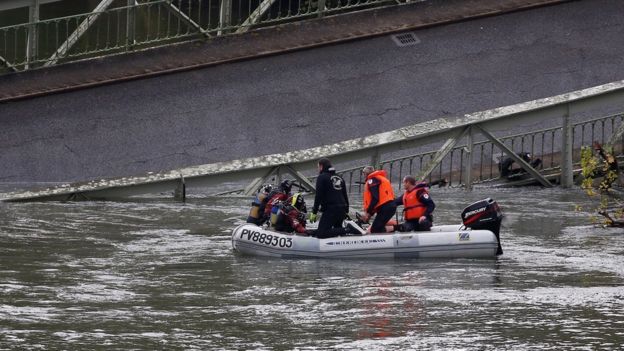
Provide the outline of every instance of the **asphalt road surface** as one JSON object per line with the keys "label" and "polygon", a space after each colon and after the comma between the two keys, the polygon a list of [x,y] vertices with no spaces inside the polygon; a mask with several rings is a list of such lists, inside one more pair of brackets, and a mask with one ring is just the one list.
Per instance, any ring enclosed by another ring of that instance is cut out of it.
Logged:
{"label": "asphalt road surface", "polygon": [[312,147],[385,131],[435,118],[455,116],[554,95],[624,79],[624,2],[620,0],[573,1],[565,4],[413,31],[419,41],[416,45],[400,47],[388,36],[380,37],[176,74],[2,104],[0,108],[0,182],[42,182],[71,181],[136,174]]}

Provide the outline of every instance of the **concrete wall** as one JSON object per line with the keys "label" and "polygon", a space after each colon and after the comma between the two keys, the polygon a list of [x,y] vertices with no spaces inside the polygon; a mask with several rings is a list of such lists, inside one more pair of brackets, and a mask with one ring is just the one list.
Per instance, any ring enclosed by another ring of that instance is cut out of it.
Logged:
{"label": "concrete wall", "polygon": [[621,19],[624,2],[613,0],[571,2],[561,5],[414,31],[421,43],[408,47],[399,47],[387,36],[339,45],[225,65],[168,76],[8,103],[0,105],[0,182],[70,181],[135,174],[306,148],[382,132],[440,117],[454,116],[554,95],[624,79],[624,29]]}

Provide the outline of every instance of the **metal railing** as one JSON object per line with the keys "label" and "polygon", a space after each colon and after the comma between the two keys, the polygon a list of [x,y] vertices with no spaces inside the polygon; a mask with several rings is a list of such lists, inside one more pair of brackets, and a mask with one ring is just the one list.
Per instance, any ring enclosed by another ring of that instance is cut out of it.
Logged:
{"label": "metal railing", "polygon": [[[540,158],[542,163],[541,171],[545,173],[559,171],[561,166],[561,151],[559,147],[562,136],[562,127],[554,127],[525,133],[501,137],[498,139],[515,152],[528,152],[535,158]],[[572,128],[573,152],[573,163],[580,164],[580,149],[585,146],[591,146],[596,140],[602,144],[607,144],[611,135],[624,121],[624,114],[616,114],[573,124]],[[474,184],[487,182],[499,179],[500,175],[499,165],[506,156],[504,152],[490,141],[480,141],[474,143],[473,149],[474,153],[472,179]],[[437,167],[427,178],[428,183],[439,184],[454,187],[464,186],[465,164],[467,149],[466,144],[453,148]],[[437,151],[433,151],[380,161],[379,167],[385,170],[395,186],[402,187],[401,179],[406,175],[416,175],[436,156]],[[339,172],[344,178],[348,185],[349,192],[361,192],[364,179],[361,172],[363,166],[347,169]],[[612,146],[617,156],[624,156],[624,140],[620,140]]]}
{"label": "metal railing", "polygon": [[[400,177],[409,172],[422,179],[437,180],[447,176],[451,186],[464,184],[468,190],[475,181],[483,182],[498,177],[498,160],[501,150],[528,173],[530,180],[550,188],[553,184],[547,177],[566,188],[574,185],[574,158],[578,159],[578,149],[597,141],[619,146],[621,156],[624,133],[624,113],[599,118],[574,124],[573,120],[580,121],[590,111],[603,110],[619,111],[624,103],[624,81],[617,81],[564,94],[473,113],[453,118],[439,118],[389,131],[337,143],[282,153],[194,166],[135,176],[103,179],[60,185],[48,188],[4,194],[4,201],[29,201],[87,199],[115,199],[146,194],[176,193],[183,200],[187,189],[200,188],[218,190],[222,194],[224,185],[248,184],[242,192],[252,195],[257,188],[273,175],[289,174],[303,184],[314,188],[306,173],[314,173],[319,157],[328,157],[341,169],[341,165],[361,165],[356,168],[343,173],[352,191],[361,189],[362,175],[360,171],[364,163],[381,165],[389,171],[393,182],[400,185]],[[529,149],[544,161],[544,168],[560,168],[559,174],[545,176],[515,153]],[[549,121],[553,127],[518,135],[505,135],[502,131]],[[438,151],[415,154],[428,145],[433,148],[442,144]],[[396,158],[397,154],[406,155],[411,150],[412,156]]]}
{"label": "metal railing", "polygon": [[37,21],[0,28],[0,66],[14,70],[22,70],[54,64],[59,61],[66,61],[87,58],[192,40],[203,37],[211,37],[243,32],[253,27],[260,27],[342,12],[356,11],[366,8],[406,3],[410,0],[168,0],[130,1],[134,5],[113,7],[121,1],[110,0],[101,2],[95,12]]}

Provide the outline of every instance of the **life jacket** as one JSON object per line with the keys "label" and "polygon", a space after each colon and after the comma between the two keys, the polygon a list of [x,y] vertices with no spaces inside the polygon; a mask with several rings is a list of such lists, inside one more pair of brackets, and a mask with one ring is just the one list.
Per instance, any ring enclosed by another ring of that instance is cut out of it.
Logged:
{"label": "life jacket", "polygon": [[380,183],[379,188],[379,200],[374,208],[373,212],[376,213],[379,207],[390,201],[393,201],[395,198],[392,186],[390,182],[387,177],[387,174],[385,170],[379,170],[371,173],[367,176],[366,181],[363,197],[364,212],[366,212],[372,200],[372,196],[370,190],[369,185],[372,181],[373,178],[377,179]]}
{"label": "life jacket", "polygon": [[409,191],[406,190],[403,196],[404,216],[404,220],[416,220],[425,215],[427,208],[420,200],[421,195],[424,193],[428,194],[428,190],[424,187],[416,187]]}

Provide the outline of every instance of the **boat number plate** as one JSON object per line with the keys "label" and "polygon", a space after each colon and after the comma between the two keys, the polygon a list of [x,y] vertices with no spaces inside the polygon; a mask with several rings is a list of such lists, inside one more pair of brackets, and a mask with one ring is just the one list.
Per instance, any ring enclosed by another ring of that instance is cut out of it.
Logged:
{"label": "boat number plate", "polygon": [[288,248],[292,247],[292,238],[287,238],[252,230],[247,229],[243,229],[240,234],[240,238],[266,245],[271,246]]}

